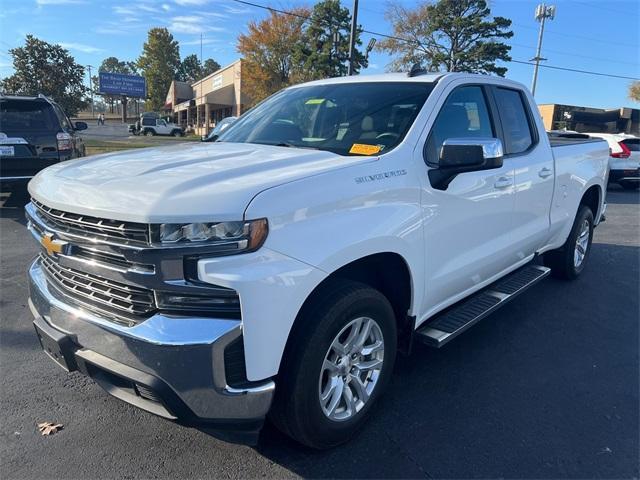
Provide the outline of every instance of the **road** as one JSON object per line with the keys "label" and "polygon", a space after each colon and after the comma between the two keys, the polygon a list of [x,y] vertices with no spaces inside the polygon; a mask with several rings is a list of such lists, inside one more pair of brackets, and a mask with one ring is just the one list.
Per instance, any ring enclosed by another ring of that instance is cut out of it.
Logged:
{"label": "road", "polygon": [[[40,351],[27,305],[26,265],[37,250],[24,227],[22,207],[27,200],[25,194],[4,195],[0,221],[1,278],[0,323],[1,406],[0,478],[200,478],[204,477],[469,478],[639,478],[639,358],[640,198],[638,193],[613,189],[609,193],[608,221],[597,229],[588,267],[580,279],[571,283],[547,279],[439,351],[418,345],[411,357],[399,359],[389,393],[382,399],[372,420],[352,443],[321,454],[301,448],[268,426],[257,448],[229,444],[192,429],[185,428],[140,411],[106,395],[96,384],[78,374],[66,374]],[[36,422],[52,421],[64,424],[63,431],[45,438],[36,431]]]}

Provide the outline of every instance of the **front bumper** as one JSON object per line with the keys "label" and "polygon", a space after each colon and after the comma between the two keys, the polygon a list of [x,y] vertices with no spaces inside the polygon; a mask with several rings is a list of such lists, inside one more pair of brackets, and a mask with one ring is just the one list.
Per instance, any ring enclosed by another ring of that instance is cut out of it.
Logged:
{"label": "front bumper", "polygon": [[128,403],[165,418],[211,431],[226,431],[225,438],[250,443],[254,442],[270,407],[275,388],[274,381],[253,382],[241,388],[227,386],[225,367],[225,349],[242,335],[240,320],[169,316],[157,314],[132,327],[123,326],[72,305],[49,286],[45,275],[37,260],[29,268],[30,306],[35,318],[34,324],[44,349],[55,361],[69,371],[78,370],[91,377],[110,394]]}

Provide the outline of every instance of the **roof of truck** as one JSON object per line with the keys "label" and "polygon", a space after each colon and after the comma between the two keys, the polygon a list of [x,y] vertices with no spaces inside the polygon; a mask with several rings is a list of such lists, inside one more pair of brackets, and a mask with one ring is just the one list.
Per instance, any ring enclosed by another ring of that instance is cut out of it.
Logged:
{"label": "roof of truck", "polygon": [[486,82],[489,80],[493,83],[515,86],[527,89],[521,84],[505,78],[491,75],[485,75],[462,72],[442,72],[418,74],[414,76],[409,76],[408,72],[401,72],[399,73],[391,73],[368,75],[360,75],[337,77],[313,81],[292,86],[288,88],[294,88],[317,85],[325,85],[349,83],[402,82],[435,83],[445,78],[450,79],[460,78],[471,81]]}

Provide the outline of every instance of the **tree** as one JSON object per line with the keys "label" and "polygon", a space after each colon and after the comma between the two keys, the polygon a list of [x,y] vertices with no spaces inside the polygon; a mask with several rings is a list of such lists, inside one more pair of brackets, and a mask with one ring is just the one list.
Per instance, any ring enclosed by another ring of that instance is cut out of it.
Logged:
{"label": "tree", "polygon": [[509,51],[512,47],[498,40],[510,38],[514,35],[509,29],[511,21],[503,17],[492,17],[485,0],[439,0],[433,4],[422,4],[413,9],[407,8],[396,2],[388,6],[385,16],[393,24],[393,36],[400,39],[391,38],[380,41],[377,48],[397,57],[390,65],[391,70],[409,69],[414,63],[420,63],[430,71],[442,70],[481,73],[493,73],[501,76],[505,75],[507,68],[497,66],[495,61],[510,61]]}
{"label": "tree", "polygon": [[294,62],[292,53],[293,47],[301,41],[303,33],[303,24],[310,11],[305,8],[297,8],[291,11],[292,15],[279,14],[271,10],[269,17],[259,22],[252,21],[248,25],[248,33],[239,35],[237,49],[243,58],[243,82],[254,104],[275,92],[291,84],[298,69]]}
{"label": "tree", "polygon": [[[302,41],[294,45],[294,57],[297,62],[301,63],[304,80],[319,79],[346,75],[348,71],[350,26],[351,20],[351,15],[348,8],[341,7],[339,0],[324,0],[314,5],[308,27],[304,30]],[[368,66],[367,58],[357,47],[354,52],[354,73],[358,73],[360,68]],[[356,46],[362,46],[360,36],[362,29],[358,26],[356,34]],[[335,46],[334,42],[335,33],[339,34],[339,40]]]}
{"label": "tree", "polygon": [[164,105],[167,93],[171,83],[175,77],[181,63],[180,59],[178,42],[173,37],[166,28],[151,28],[148,33],[148,40],[144,43],[142,54],[138,60],[137,65],[143,73],[146,80],[149,110],[160,110]]}
{"label": "tree", "polygon": [[204,63],[202,76],[206,76],[211,74],[215,72],[221,68],[220,64],[215,61],[216,60],[211,59],[207,59]]}
{"label": "tree", "polygon": [[196,54],[186,56],[181,63],[177,73],[177,80],[183,81],[191,83],[200,78],[203,72],[203,68]]}
{"label": "tree", "polygon": [[67,50],[58,45],[50,44],[31,35],[26,35],[25,46],[10,49],[9,52],[13,59],[14,74],[1,81],[0,86],[5,92],[18,94],[35,95],[41,93],[52,98],[71,116],[75,115],[78,111],[86,106],[83,97],[88,90],[84,85],[84,67],[76,63],[74,59]]}
{"label": "tree", "polygon": [[640,81],[634,81],[629,85],[628,90],[628,98],[636,102],[640,102]]}
{"label": "tree", "polygon": [[191,83],[212,73],[220,69],[220,65],[213,59],[206,59],[203,66],[197,56],[198,55],[193,54],[184,58],[176,74],[176,78],[177,80]]}

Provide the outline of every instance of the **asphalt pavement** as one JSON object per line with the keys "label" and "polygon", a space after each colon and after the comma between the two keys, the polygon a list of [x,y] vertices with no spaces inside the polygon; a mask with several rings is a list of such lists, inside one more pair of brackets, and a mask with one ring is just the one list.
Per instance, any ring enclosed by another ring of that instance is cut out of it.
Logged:
{"label": "asphalt pavement", "polygon": [[[105,394],[94,382],[78,374],[66,374],[41,351],[32,327],[27,301],[26,266],[37,250],[24,226],[22,208],[28,199],[23,191],[1,196],[0,223],[1,276],[0,281],[0,478],[245,478],[249,477],[418,478],[639,478],[639,363],[640,195],[613,187],[609,192],[607,221],[597,229],[589,263],[583,275],[575,283],[546,279],[439,351],[418,345],[411,357],[399,359],[389,391],[378,406],[372,420],[352,442],[328,452],[312,452],[293,443],[270,426],[265,427],[258,448],[228,444],[199,431],[182,427],[141,411]],[[46,421],[63,423],[64,429],[51,437],[42,437],[35,424]]]}

